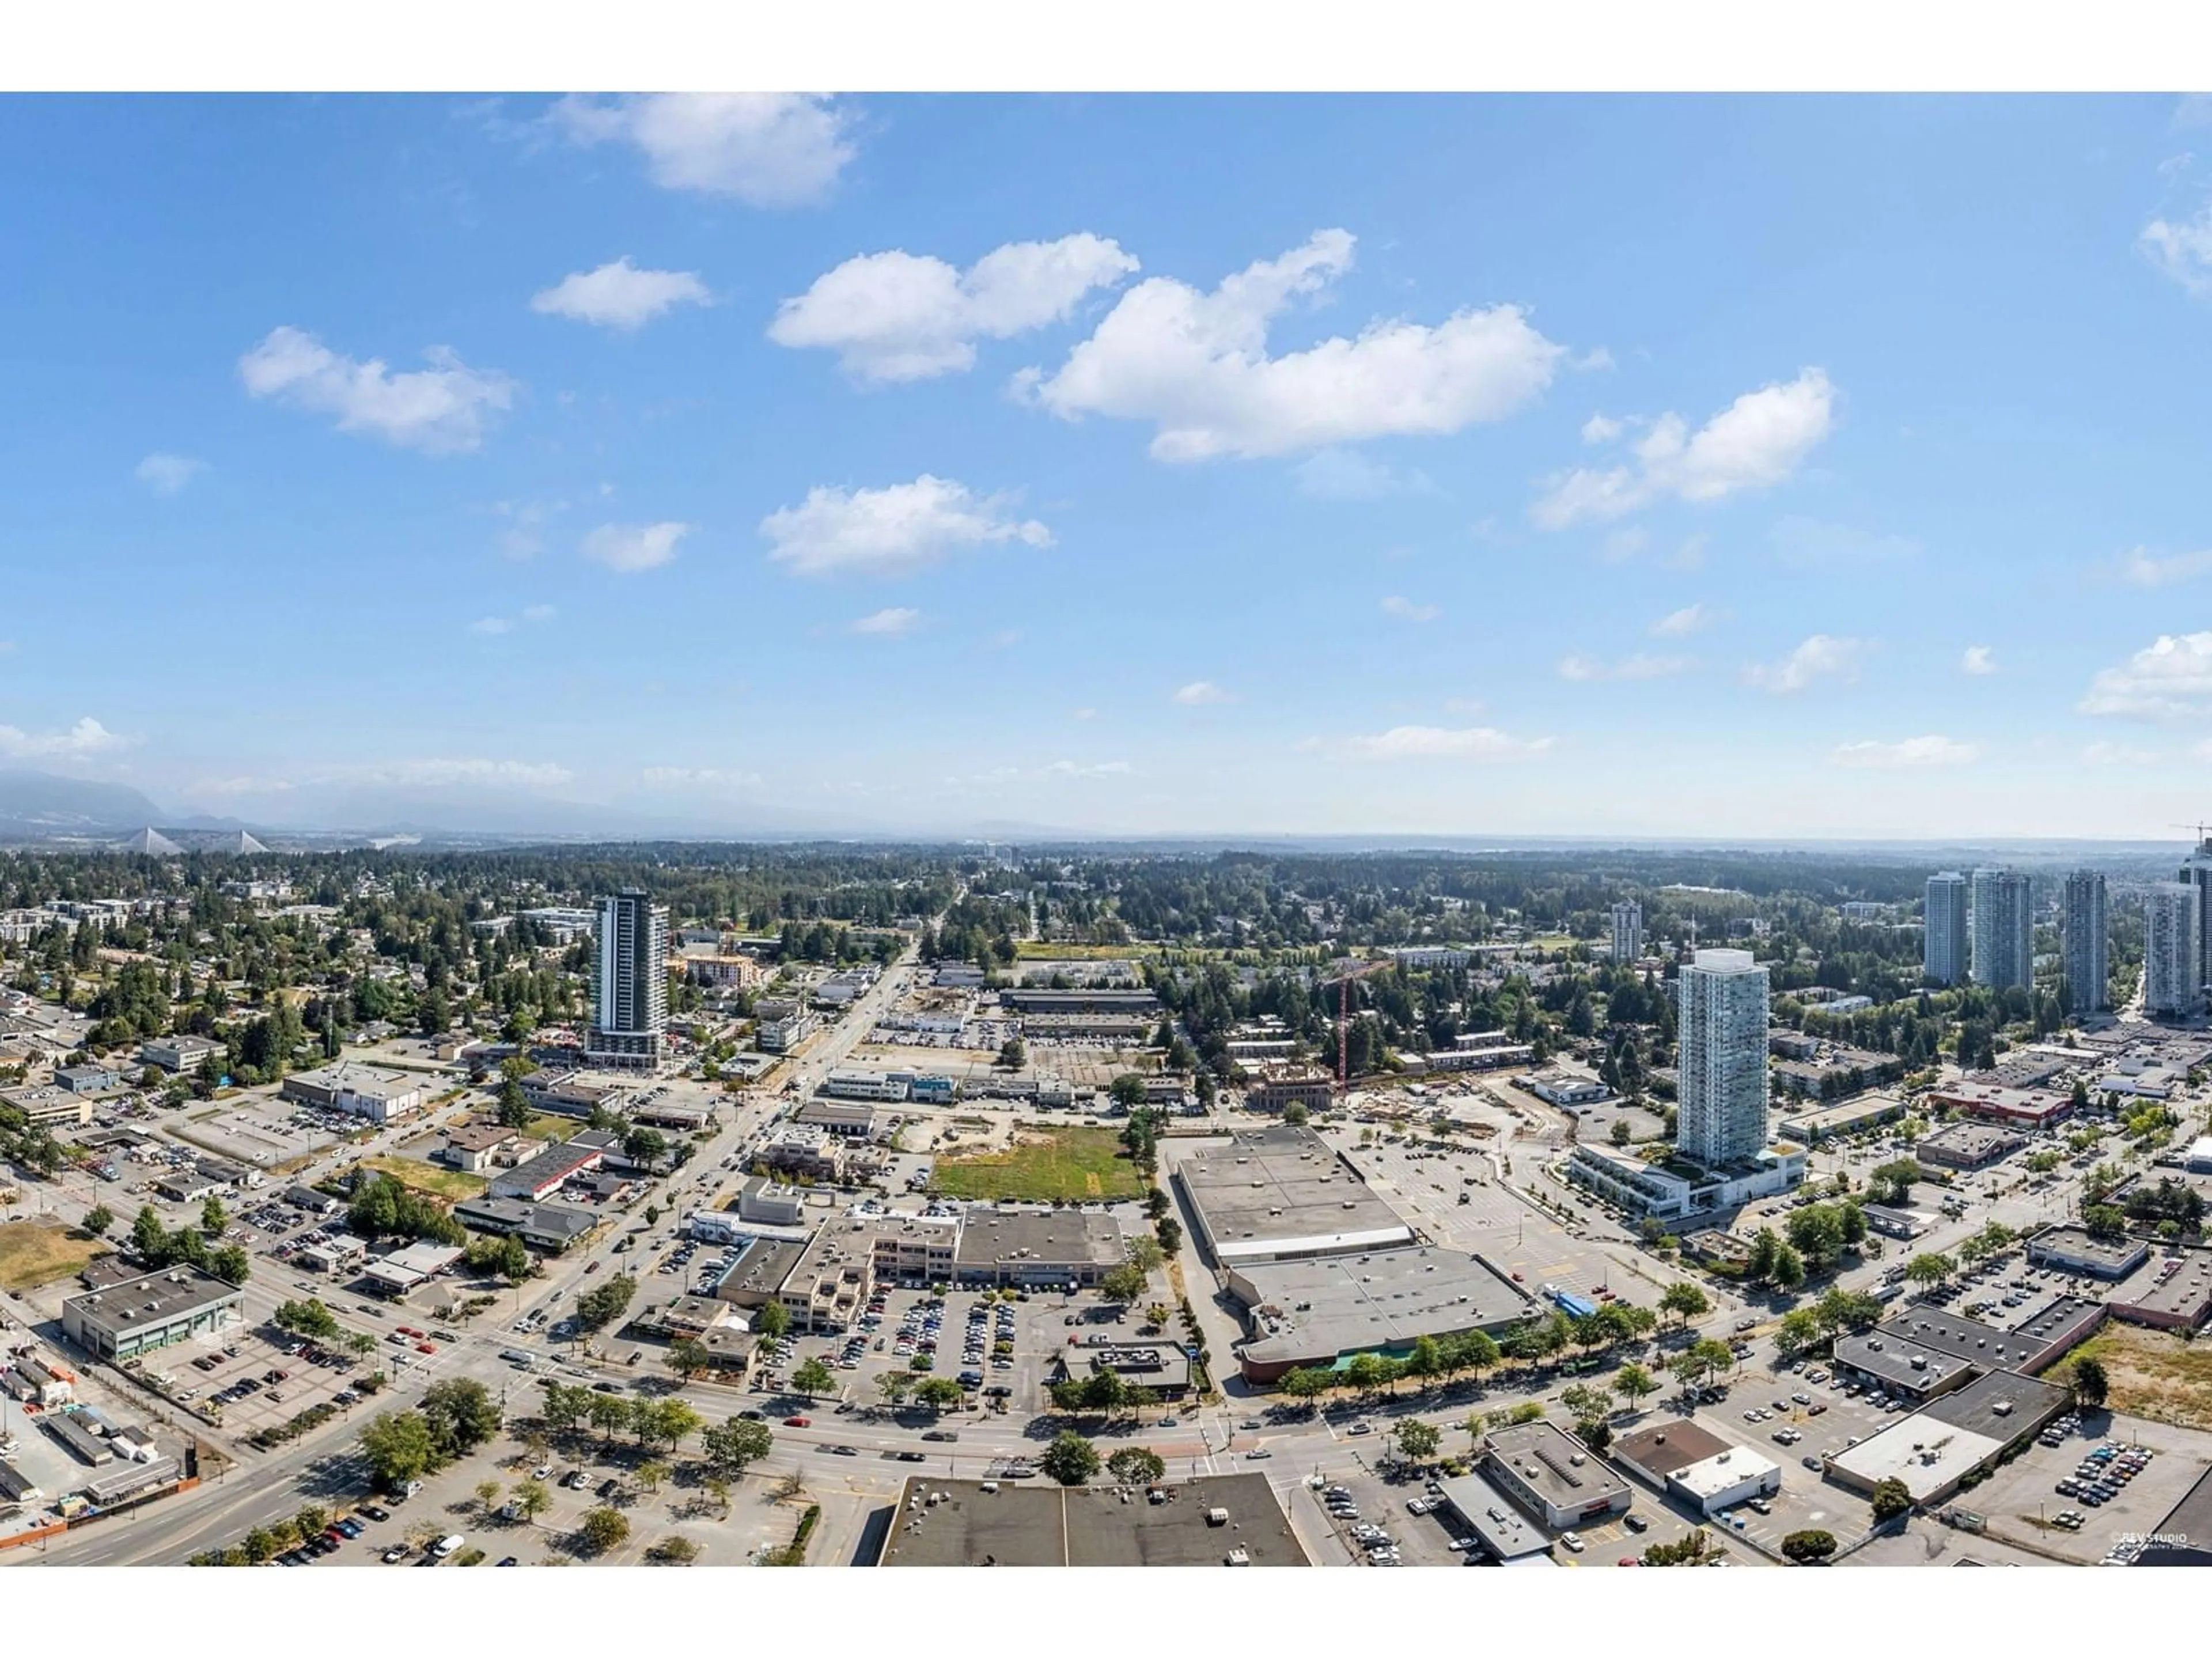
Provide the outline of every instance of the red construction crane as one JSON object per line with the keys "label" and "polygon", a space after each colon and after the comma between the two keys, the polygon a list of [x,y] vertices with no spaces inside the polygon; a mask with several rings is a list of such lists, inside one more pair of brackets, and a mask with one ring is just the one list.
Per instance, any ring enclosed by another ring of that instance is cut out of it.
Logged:
{"label": "red construction crane", "polygon": [[1350,987],[1354,981],[1394,964],[1389,958],[1364,963],[1353,963],[1334,980],[1339,990],[1339,1006],[1336,1027],[1337,1051],[1335,1091],[1340,1101],[1348,1089],[1348,1045]]}

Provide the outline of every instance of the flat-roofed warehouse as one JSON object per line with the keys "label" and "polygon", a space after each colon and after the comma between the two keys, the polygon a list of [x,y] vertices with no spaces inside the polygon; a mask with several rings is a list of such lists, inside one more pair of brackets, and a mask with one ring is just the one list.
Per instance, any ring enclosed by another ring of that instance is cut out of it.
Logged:
{"label": "flat-roofed warehouse", "polygon": [[1415,1246],[1353,1255],[1253,1263],[1231,1269],[1228,1287],[1245,1304],[1250,1339],[1239,1351],[1243,1373],[1249,1382],[1269,1383],[1296,1367],[1329,1366],[1358,1352],[1407,1351],[1420,1336],[1441,1337],[1476,1330],[1496,1332],[1524,1317],[1532,1303],[1527,1293],[1481,1257],[1432,1246]]}
{"label": "flat-roofed warehouse", "polygon": [[1255,1264],[1387,1249],[1414,1243],[1413,1229],[1365,1183],[1354,1168],[1304,1126],[1279,1126],[1234,1134],[1225,1143],[1195,1148],[1180,1162],[1173,1175],[1188,1202],[1202,1246],[1216,1265],[1227,1271]]}
{"label": "flat-roofed warehouse", "polygon": [[1890,1477],[1902,1480],[1917,1504],[1940,1503],[1974,1474],[1995,1466],[2010,1449],[2033,1437],[2066,1407],[2069,1393],[2057,1385],[2008,1370],[1986,1372],[1827,1461],[1827,1474],[1840,1484],[1864,1493]]}
{"label": "flat-roofed warehouse", "polygon": [[125,1280],[64,1300],[62,1313],[64,1334],[86,1350],[110,1361],[123,1359],[217,1328],[235,1316],[244,1298],[239,1288],[191,1267],[177,1266]]}
{"label": "flat-roofed warehouse", "polygon": [[921,1476],[909,1479],[902,1488],[875,1564],[881,1566],[1305,1566],[1310,1565],[1267,1479],[1256,1474],[1201,1478],[1156,1488],[1161,1501],[1151,1501],[1150,1492],[1113,1486],[1060,1487],[1027,1482],[991,1482]]}
{"label": "flat-roofed warehouse", "polygon": [[1006,1211],[972,1207],[963,1220],[954,1257],[955,1277],[962,1285],[1094,1285],[1126,1260],[1127,1252],[1120,1223],[1109,1215],[1072,1211]]}

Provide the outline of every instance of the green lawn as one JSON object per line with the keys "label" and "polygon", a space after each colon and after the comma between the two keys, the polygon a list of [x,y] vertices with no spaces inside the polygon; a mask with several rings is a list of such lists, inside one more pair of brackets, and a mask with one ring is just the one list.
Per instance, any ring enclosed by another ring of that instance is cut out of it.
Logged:
{"label": "green lawn", "polygon": [[367,1167],[386,1173],[410,1188],[450,1201],[477,1196],[489,1188],[488,1179],[468,1172],[445,1169],[409,1158],[384,1155],[362,1160]]}
{"label": "green lawn", "polygon": [[1101,1127],[1019,1131],[1017,1143],[1006,1151],[939,1158],[933,1180],[936,1189],[947,1196],[981,1200],[1010,1200],[1034,1201],[1121,1200],[1141,1196],[1146,1183],[1123,1154],[1116,1132]]}
{"label": "green lawn", "polygon": [[0,1288],[19,1292],[74,1275],[95,1255],[106,1253],[108,1248],[94,1237],[58,1224],[25,1220],[0,1224]]}

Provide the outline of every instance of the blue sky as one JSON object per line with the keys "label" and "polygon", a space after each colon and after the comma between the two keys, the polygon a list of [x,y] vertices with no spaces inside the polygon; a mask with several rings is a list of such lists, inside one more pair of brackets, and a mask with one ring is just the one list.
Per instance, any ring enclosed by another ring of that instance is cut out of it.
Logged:
{"label": "blue sky", "polygon": [[329,821],[382,798],[551,799],[736,830],[790,823],[939,830],[1006,821],[1103,831],[1796,835],[2156,834],[2203,810],[2212,768],[2212,106],[2169,97],[388,99],[12,100],[0,105],[0,163],[17,234],[0,285],[0,520],[9,556],[0,635],[0,763],[134,782],[167,806],[276,823]]}

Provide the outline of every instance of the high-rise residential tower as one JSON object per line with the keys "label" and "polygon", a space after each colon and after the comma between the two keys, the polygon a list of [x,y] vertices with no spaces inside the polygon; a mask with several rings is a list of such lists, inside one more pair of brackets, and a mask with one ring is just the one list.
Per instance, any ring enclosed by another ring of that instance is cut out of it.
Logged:
{"label": "high-rise residential tower", "polygon": [[1971,978],[1975,984],[1998,990],[2033,986],[2033,919],[2030,878],[2025,874],[2002,868],[1983,867],[1972,872]]}
{"label": "high-rise residential tower", "polygon": [[2194,1013],[2201,1005],[2199,890],[2191,882],[2152,884],[2145,892],[2144,1009],[2152,1017],[2178,1017]]}
{"label": "high-rise residential tower", "polygon": [[1943,985],[1957,984],[1966,977],[1968,957],[1968,884],[1966,876],[1954,871],[1933,874],[1926,883],[1923,971],[1926,977]]}
{"label": "high-rise residential tower", "polygon": [[1643,955],[1643,918],[1640,903],[1632,900],[1615,902],[1611,908],[1612,962],[1617,966],[1632,966]]}
{"label": "high-rise residential tower", "polygon": [[2179,872],[2179,882],[2191,886],[2196,900],[2197,966],[2195,969],[2196,990],[2200,995],[2206,986],[2212,986],[2212,837],[2206,837],[2184,862]]}
{"label": "high-rise residential tower", "polygon": [[1711,1169],[1744,1164],[1768,1145],[1768,975],[1747,950],[1702,949],[1680,973],[1677,1148],[1684,1156]]}
{"label": "high-rise residential tower", "polygon": [[2068,988],[2069,1010],[2075,1013],[2095,1012],[2107,1006],[2107,899],[2106,878],[2101,872],[2078,869],[2065,877],[2062,913],[2062,943],[2063,969]]}
{"label": "high-rise residential tower", "polygon": [[592,1020],[585,1046],[587,1060],[598,1065],[653,1067],[661,1056],[667,1013],[666,964],[669,921],[667,908],[651,904],[643,890],[627,889],[601,899],[598,903],[592,992]]}

